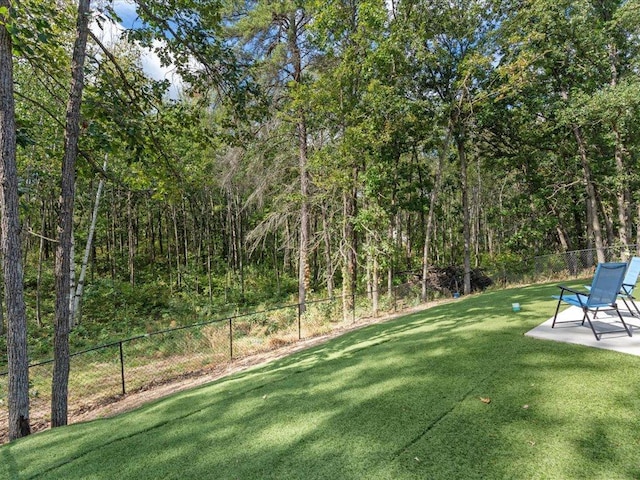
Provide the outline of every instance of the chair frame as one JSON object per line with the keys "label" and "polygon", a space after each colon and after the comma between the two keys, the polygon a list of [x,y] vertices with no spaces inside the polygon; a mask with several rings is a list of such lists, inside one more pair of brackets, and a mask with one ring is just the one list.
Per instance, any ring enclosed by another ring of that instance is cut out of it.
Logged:
{"label": "chair frame", "polygon": [[[591,293],[587,294],[583,293],[562,285],[557,286],[561,289],[561,295],[552,297],[559,299],[552,324],[553,329],[557,323],[574,323],[579,320],[557,321],[557,316],[559,312],[562,302],[579,307],[583,310],[583,315],[581,325],[587,320],[592,331],[597,341],[600,341],[603,334],[626,332],[630,338],[633,335],[622,316],[615,301],[618,296],[622,286],[623,276],[620,276],[620,282],[611,293],[612,302],[600,303],[591,302],[592,298]],[[596,316],[599,311],[607,311],[614,310],[617,314],[624,328],[616,330],[608,330],[604,332],[597,332],[589,315],[589,312],[593,312],[595,321]],[[597,283],[600,269],[605,268],[627,268],[627,263],[600,263],[598,266],[594,275],[594,283]],[[564,296],[566,292],[573,294],[570,298]]]}

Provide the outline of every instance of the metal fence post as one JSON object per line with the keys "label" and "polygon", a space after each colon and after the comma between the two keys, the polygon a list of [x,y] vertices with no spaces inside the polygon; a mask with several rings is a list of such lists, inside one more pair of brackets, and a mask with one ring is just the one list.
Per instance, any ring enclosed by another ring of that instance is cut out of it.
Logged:
{"label": "metal fence post", "polygon": [[352,322],[355,323],[356,315],[356,295],[355,290],[352,294]]}
{"label": "metal fence post", "polygon": [[232,318],[229,318],[229,332],[230,358],[232,361],[233,357],[233,346],[232,327]]}
{"label": "metal fence post", "polygon": [[119,343],[119,352],[121,368],[121,375],[122,391],[122,395],[126,395],[125,382],[124,362],[123,349],[123,343],[121,340]]}

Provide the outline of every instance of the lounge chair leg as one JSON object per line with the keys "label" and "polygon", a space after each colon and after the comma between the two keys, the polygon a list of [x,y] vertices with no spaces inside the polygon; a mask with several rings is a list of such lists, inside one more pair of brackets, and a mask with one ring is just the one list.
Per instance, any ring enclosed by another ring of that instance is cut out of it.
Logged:
{"label": "lounge chair leg", "polygon": [[552,328],[554,328],[556,321],[557,317],[560,307],[562,301],[561,298],[558,302],[554,317],[552,324]]}
{"label": "lounge chair leg", "polygon": [[[588,310],[585,308],[583,308],[584,315],[582,320],[581,325],[582,326],[584,325],[585,319],[588,320],[591,325],[591,322],[588,316]],[[595,316],[594,314],[594,318],[595,320]],[[593,327],[592,328],[593,330]]]}
{"label": "lounge chair leg", "polygon": [[[590,318],[589,317],[586,309],[585,308],[585,313],[582,324],[584,324],[584,319],[586,318],[593,333],[597,341],[600,341],[600,338],[593,325]],[[595,317],[594,315],[594,319],[595,321]]]}
{"label": "lounge chair leg", "polygon": [[622,316],[619,311],[617,307],[617,305],[615,309],[615,310],[619,317],[628,335],[628,336],[632,337],[632,333],[630,329],[628,327]]}
{"label": "lounge chair leg", "polygon": [[634,312],[627,301],[624,297],[621,297],[627,309],[632,316],[636,316],[640,317],[640,310],[639,310],[637,305],[635,302],[633,297],[630,296],[628,297],[636,312],[635,314]]}

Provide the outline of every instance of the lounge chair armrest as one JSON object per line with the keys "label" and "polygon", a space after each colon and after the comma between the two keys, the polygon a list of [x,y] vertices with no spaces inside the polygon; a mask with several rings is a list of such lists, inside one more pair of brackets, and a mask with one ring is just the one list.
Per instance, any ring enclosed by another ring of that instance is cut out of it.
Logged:
{"label": "lounge chair armrest", "polygon": [[574,289],[562,285],[558,285],[559,288],[562,289],[561,295],[562,293],[563,295],[565,291],[567,291],[577,295],[581,295],[587,297],[589,295],[583,292],[580,292]]}
{"label": "lounge chair armrest", "polygon": [[626,295],[631,295],[631,293],[635,287],[635,285],[623,283],[621,287],[621,293],[625,294]]}

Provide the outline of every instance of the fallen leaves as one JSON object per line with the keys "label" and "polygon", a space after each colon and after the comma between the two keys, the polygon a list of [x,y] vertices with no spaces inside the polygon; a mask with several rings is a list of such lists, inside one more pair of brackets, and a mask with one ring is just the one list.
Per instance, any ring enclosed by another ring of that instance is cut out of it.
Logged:
{"label": "fallen leaves", "polygon": [[487,397],[479,397],[480,401],[486,404],[487,404],[491,403],[491,399]]}

